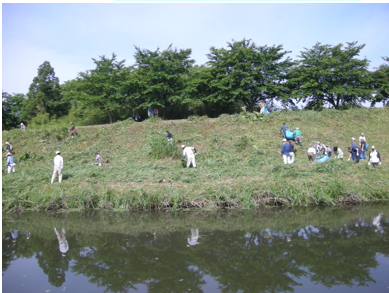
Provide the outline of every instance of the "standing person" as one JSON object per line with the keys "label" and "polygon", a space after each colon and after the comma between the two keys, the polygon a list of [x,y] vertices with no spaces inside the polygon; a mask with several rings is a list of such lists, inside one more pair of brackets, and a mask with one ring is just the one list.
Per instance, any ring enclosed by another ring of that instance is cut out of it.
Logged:
{"label": "standing person", "polygon": [[313,161],[315,160],[316,150],[314,147],[309,147],[308,150],[308,159],[309,161]]}
{"label": "standing person", "polygon": [[12,155],[9,151],[7,154],[7,172],[10,173],[11,173],[11,170],[14,174],[15,172],[15,166],[16,164]]}
{"label": "standing person", "polygon": [[361,159],[366,159],[366,141],[364,140],[363,139],[360,143],[360,147],[362,152],[361,153]]}
{"label": "standing person", "polygon": [[261,109],[260,108],[260,113],[264,113],[264,112],[266,105],[264,101],[265,100],[261,100],[259,104],[259,105]]}
{"label": "standing person", "polygon": [[298,145],[302,146],[302,137],[303,139],[302,133],[297,126],[296,129],[294,132],[296,144],[300,144]]}
{"label": "standing person", "polygon": [[60,156],[60,151],[56,151],[56,156],[55,156],[53,161],[54,169],[51,181],[51,184],[53,184],[55,178],[58,173],[59,181],[60,183],[62,180],[62,170],[64,165],[62,156]]}
{"label": "standing person", "polygon": [[158,109],[156,108],[154,108],[153,113],[154,116],[157,117],[158,117]]}
{"label": "standing person", "polygon": [[151,118],[153,117],[153,108],[152,110],[151,106],[149,106],[148,111],[148,117]]}
{"label": "standing person", "polygon": [[280,130],[279,132],[280,134],[282,130],[284,138],[286,138],[286,134],[285,136],[286,132],[286,130],[290,128],[284,124],[286,123],[283,123],[283,125]]}
{"label": "standing person", "polygon": [[167,140],[168,142],[172,142],[173,138],[173,134],[171,133],[167,130],[166,129],[167,136]]}
{"label": "standing person", "polygon": [[361,146],[363,140],[366,144],[366,138],[364,134],[365,133],[361,133],[361,136],[359,138],[359,143],[362,149],[362,144]]}
{"label": "standing person", "polygon": [[352,158],[354,162],[356,159],[356,151],[357,145],[355,141],[355,138],[353,137],[351,138],[352,142],[351,150],[352,152]]}
{"label": "standing person", "polygon": [[369,154],[369,160],[368,165],[372,164],[375,168],[379,163],[381,166],[381,160],[379,152],[376,150],[374,146],[371,147],[371,152]]}
{"label": "standing person", "polygon": [[284,164],[290,164],[290,157],[289,150],[289,146],[287,142],[287,139],[285,138],[282,140],[283,144],[281,150],[281,156],[282,154]]}
{"label": "standing person", "polygon": [[26,129],[25,125],[22,123],[20,123],[21,131],[25,131]]}
{"label": "standing person", "polygon": [[54,228],[55,233],[57,237],[58,243],[59,241],[59,250],[64,256],[69,249],[69,247],[68,242],[66,238],[66,232],[64,228],[62,228],[62,232],[61,234],[56,230],[58,229]]}
{"label": "standing person", "polygon": [[99,152],[95,152],[96,159],[98,163],[98,166],[102,166],[103,164],[103,162],[102,157],[97,153]]}
{"label": "standing person", "polygon": [[11,144],[8,142],[6,142],[5,145],[6,145],[6,149],[8,153],[12,153],[13,149]]}
{"label": "standing person", "polygon": [[72,122],[70,122],[71,128],[70,127],[71,136],[72,138],[77,135],[78,137],[78,134],[75,127]]}
{"label": "standing person", "polygon": [[294,146],[292,143],[292,141],[289,141],[289,152],[290,160],[290,164],[294,163],[295,159]]}
{"label": "standing person", "polygon": [[195,157],[195,156],[197,152],[196,148],[183,145],[181,147],[183,150],[183,158],[187,157],[187,169],[192,164],[193,167],[196,168]]}
{"label": "standing person", "polygon": [[337,159],[343,159],[344,155],[343,151],[339,148],[336,146],[333,147],[334,154],[334,158]]}
{"label": "standing person", "polygon": [[360,159],[361,153],[362,151],[360,147],[359,149],[358,145],[355,150],[355,163],[358,164]]}

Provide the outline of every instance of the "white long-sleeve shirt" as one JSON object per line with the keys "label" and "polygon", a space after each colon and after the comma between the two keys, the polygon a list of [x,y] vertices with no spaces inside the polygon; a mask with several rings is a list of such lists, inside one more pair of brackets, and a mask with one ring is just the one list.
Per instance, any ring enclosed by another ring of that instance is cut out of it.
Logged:
{"label": "white long-sleeve shirt", "polygon": [[185,147],[183,151],[183,156],[189,156],[194,155],[194,148],[192,147]]}
{"label": "white long-sleeve shirt", "polygon": [[63,159],[60,155],[56,155],[54,158],[54,166],[60,167],[62,170],[63,166]]}

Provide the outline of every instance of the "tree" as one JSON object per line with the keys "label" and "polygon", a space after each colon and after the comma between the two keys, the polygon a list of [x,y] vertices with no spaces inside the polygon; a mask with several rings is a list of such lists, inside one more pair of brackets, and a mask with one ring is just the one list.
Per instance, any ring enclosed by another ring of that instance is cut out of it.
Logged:
{"label": "tree", "polygon": [[380,65],[378,69],[374,72],[373,71],[374,89],[374,93],[375,95],[372,102],[372,106],[374,106],[376,102],[381,102],[385,105],[389,106],[389,57],[383,57],[382,59],[388,63]]}
{"label": "tree", "polygon": [[29,88],[29,92],[27,93],[28,101],[26,112],[26,118],[30,119],[38,114],[42,114],[49,113],[50,116],[60,116],[64,115],[67,109],[67,105],[61,102],[61,91],[59,83],[59,79],[55,75],[54,69],[53,69],[48,61],[45,61],[38,69],[38,75],[34,78],[32,83]]}
{"label": "tree", "polygon": [[227,102],[242,102],[248,111],[252,112],[261,99],[269,102],[274,99],[281,100],[289,100],[288,89],[285,84],[288,68],[293,64],[289,57],[284,56],[290,52],[283,50],[282,45],[270,47],[266,46],[257,46],[249,40],[244,39],[241,41],[233,41],[233,43],[228,43],[228,49],[218,49],[211,47],[211,53],[207,55],[209,59],[208,64],[213,68],[212,73],[213,79],[210,85],[214,90],[209,99],[214,101],[219,100],[223,100]]}
{"label": "tree", "polygon": [[181,50],[173,49],[171,44],[166,50],[160,52],[158,47],[156,51],[152,51],[145,49],[141,49],[135,46],[136,52],[134,56],[136,60],[136,67],[138,71],[139,83],[139,93],[142,103],[138,106],[145,108],[154,105],[159,106],[163,108],[163,113],[162,117],[166,118],[166,112],[172,104],[181,102],[183,99],[182,92],[184,88],[184,74],[186,74],[194,62],[194,60],[190,59],[191,49],[179,49]]}
{"label": "tree", "polygon": [[6,92],[2,92],[2,129],[8,130],[12,127],[17,127],[20,122],[21,122],[23,118],[27,100],[23,94],[15,94],[11,95]]}
{"label": "tree", "polygon": [[357,46],[357,42],[351,42],[345,47],[341,44],[336,46],[317,44],[311,49],[305,49],[299,57],[298,63],[290,72],[290,78],[288,83],[292,90],[292,97],[309,105],[315,105],[321,102],[328,104],[338,109],[343,105],[356,105],[363,101],[371,100],[372,95],[371,76],[368,70],[369,61],[366,59],[358,59],[356,58],[365,45]]}
{"label": "tree", "polygon": [[112,58],[106,58],[104,55],[100,56],[100,60],[92,59],[96,66],[95,69],[80,73],[77,81],[73,82],[73,92],[68,92],[67,97],[78,95],[76,99],[80,100],[89,105],[93,105],[94,107],[98,107],[108,113],[110,122],[112,125],[114,113],[116,111],[124,104],[125,98],[120,92],[120,84],[123,80],[125,76],[124,73],[127,70],[124,65],[125,60],[119,61],[116,60],[116,55],[112,53]]}

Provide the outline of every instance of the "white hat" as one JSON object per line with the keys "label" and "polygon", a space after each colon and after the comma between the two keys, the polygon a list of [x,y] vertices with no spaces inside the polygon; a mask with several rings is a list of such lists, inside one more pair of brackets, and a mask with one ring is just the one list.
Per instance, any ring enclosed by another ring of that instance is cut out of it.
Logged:
{"label": "white hat", "polygon": [[350,139],[355,140],[355,138],[353,137]]}
{"label": "white hat", "polygon": [[181,145],[181,148],[185,148],[185,145]]}
{"label": "white hat", "polygon": [[284,138],[282,141],[285,142],[288,140]]}
{"label": "white hat", "polygon": [[296,127],[296,131],[297,130],[300,128]]}
{"label": "white hat", "polygon": [[60,151],[56,151],[56,155],[60,154]]}
{"label": "white hat", "polygon": [[70,122],[69,125],[70,123],[70,125],[74,123]]}
{"label": "white hat", "polygon": [[9,144],[9,142],[5,142],[5,144]]}
{"label": "white hat", "polygon": [[372,149],[375,149],[375,146],[372,146]]}

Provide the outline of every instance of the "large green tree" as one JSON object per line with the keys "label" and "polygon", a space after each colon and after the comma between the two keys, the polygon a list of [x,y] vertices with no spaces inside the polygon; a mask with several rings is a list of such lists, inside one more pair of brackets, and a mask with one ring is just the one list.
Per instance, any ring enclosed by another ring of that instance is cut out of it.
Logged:
{"label": "large green tree", "polygon": [[382,58],[386,63],[380,65],[378,69],[374,72],[373,71],[374,94],[375,92],[374,98],[372,102],[372,106],[374,106],[376,102],[381,102],[388,107],[389,103],[389,57],[384,57]]}
{"label": "large green tree", "polygon": [[13,127],[17,127],[19,123],[23,120],[24,114],[25,109],[27,101],[26,97],[22,94],[9,94],[6,92],[2,92],[2,130],[8,130]]}
{"label": "large green tree", "polygon": [[26,109],[26,118],[30,119],[34,117],[39,114],[43,114],[47,113],[51,116],[55,116],[58,117],[66,114],[67,109],[67,105],[61,101],[61,91],[60,87],[59,80],[55,75],[54,68],[50,64],[50,62],[46,61],[38,67],[38,75],[34,78],[32,83],[29,88],[29,92],[27,94],[28,99],[28,103]]}
{"label": "large green tree", "polygon": [[110,123],[112,124],[115,111],[124,105],[125,98],[120,91],[120,86],[125,77],[125,73],[128,69],[124,65],[125,60],[119,61],[116,60],[116,55],[113,53],[111,59],[101,55],[99,60],[92,58],[97,68],[88,71],[79,73],[79,77],[68,86],[69,91],[66,95],[68,97],[77,99],[90,106],[98,107],[106,112],[109,116]]}
{"label": "large green tree", "polygon": [[183,99],[182,93],[185,87],[184,80],[184,76],[195,61],[190,59],[191,49],[173,49],[171,44],[165,51],[159,51],[159,48],[155,51],[135,47],[136,51],[135,55],[136,63],[135,65],[138,71],[139,85],[138,97],[141,96],[139,108],[146,108],[153,105],[163,107],[163,112],[162,117],[166,118],[166,112],[171,105],[181,103]]}
{"label": "large green tree", "polygon": [[289,67],[293,64],[289,57],[284,56],[290,52],[283,50],[282,45],[270,47],[266,46],[257,46],[250,40],[243,39],[242,41],[235,41],[228,43],[227,48],[216,49],[214,46],[210,48],[211,53],[207,55],[209,59],[208,63],[212,68],[212,80],[210,84],[213,92],[208,98],[213,101],[222,100],[228,102],[239,102],[243,104],[248,111],[252,111],[261,99],[268,103],[274,100],[289,100],[288,89],[285,84]]}
{"label": "large green tree", "polygon": [[336,46],[324,45],[316,43],[311,50],[306,48],[302,51],[297,64],[290,72],[290,78],[288,83],[292,90],[292,97],[299,102],[307,103],[310,107],[315,104],[326,104],[338,109],[343,105],[357,105],[362,102],[371,100],[372,87],[371,76],[368,70],[369,61],[365,58],[361,59],[356,58],[365,45],[357,45],[357,42],[351,42],[344,46],[340,44]]}

